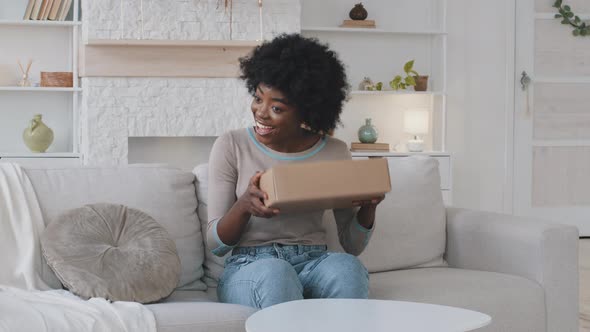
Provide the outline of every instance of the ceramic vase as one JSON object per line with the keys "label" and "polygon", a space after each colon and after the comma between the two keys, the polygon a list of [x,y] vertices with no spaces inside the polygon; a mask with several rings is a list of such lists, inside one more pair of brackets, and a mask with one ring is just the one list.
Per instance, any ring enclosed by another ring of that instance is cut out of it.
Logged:
{"label": "ceramic vase", "polygon": [[23,133],[23,139],[26,145],[32,152],[41,153],[46,151],[53,141],[54,137],[53,131],[43,123],[42,119],[42,115],[38,114],[33,117],[31,121],[30,126],[25,129]]}
{"label": "ceramic vase", "polygon": [[376,128],[372,125],[371,120],[372,119],[368,118],[366,119],[365,120],[365,124],[359,128],[358,133],[358,137],[360,142],[363,143],[374,143],[377,141],[378,135]]}

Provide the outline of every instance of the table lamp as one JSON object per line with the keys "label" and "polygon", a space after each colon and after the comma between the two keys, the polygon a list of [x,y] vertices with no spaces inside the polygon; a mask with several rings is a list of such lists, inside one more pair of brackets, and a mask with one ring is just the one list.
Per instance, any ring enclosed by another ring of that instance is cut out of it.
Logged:
{"label": "table lamp", "polygon": [[424,143],[420,136],[428,133],[429,125],[429,112],[426,110],[409,110],[404,113],[404,132],[414,135],[414,138],[409,140],[406,145],[408,151],[413,152],[422,152],[424,147]]}

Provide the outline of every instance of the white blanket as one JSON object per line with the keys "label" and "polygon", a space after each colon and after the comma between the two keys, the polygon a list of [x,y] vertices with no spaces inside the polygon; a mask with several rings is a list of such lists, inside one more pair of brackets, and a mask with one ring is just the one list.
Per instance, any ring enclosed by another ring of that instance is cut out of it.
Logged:
{"label": "white blanket", "polygon": [[0,332],[81,332],[111,332],[120,331],[133,332],[137,331],[145,332],[156,331],[156,324],[152,312],[139,303],[118,301],[112,303],[102,298],[92,298],[86,301],[64,290],[36,291],[28,291],[15,288],[0,287]]}
{"label": "white blanket", "polygon": [[133,302],[110,302],[102,298],[93,298],[86,301],[64,290],[49,290],[52,276],[47,276],[43,281],[42,271],[43,261],[40,246],[40,235],[44,228],[40,207],[30,180],[17,164],[0,163],[0,313],[0,332],[52,332],[83,331],[98,332],[135,331],[156,332],[156,325],[153,313],[141,304]]}
{"label": "white blanket", "polygon": [[2,254],[0,274],[0,284],[30,290],[34,289],[47,290],[51,288],[42,278],[42,258],[39,239],[44,226],[40,208],[33,188],[28,177],[18,165],[9,163],[0,163],[0,250]]}

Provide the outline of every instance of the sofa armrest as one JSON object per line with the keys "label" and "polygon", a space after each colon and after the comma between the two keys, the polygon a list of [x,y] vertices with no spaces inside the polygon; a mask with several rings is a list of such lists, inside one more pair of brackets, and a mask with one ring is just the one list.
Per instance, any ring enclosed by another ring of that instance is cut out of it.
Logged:
{"label": "sofa armrest", "polygon": [[494,213],[454,208],[447,208],[447,245],[445,257],[451,267],[495,272],[516,275],[535,281],[542,286],[545,292],[545,300],[547,315],[547,331],[568,331],[577,332],[578,316],[578,229],[573,226],[549,223],[545,221]]}

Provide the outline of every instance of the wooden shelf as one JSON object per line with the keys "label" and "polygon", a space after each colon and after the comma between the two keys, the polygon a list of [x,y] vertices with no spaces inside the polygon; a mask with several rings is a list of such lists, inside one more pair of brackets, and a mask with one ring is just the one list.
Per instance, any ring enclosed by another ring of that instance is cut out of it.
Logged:
{"label": "wooden shelf", "polygon": [[0,86],[0,91],[7,91],[30,92],[81,92],[83,88],[74,88],[46,87],[16,87],[10,86],[8,87]]}
{"label": "wooden shelf", "polygon": [[370,91],[372,90],[354,90],[350,92],[353,95],[445,95],[445,93],[441,91],[422,91],[404,90],[400,90],[396,91],[392,90],[384,90],[380,91],[376,90]]}
{"label": "wooden shelf", "polygon": [[81,22],[67,21],[48,21],[42,20],[44,21],[36,20],[0,20],[0,25],[19,26],[28,26],[51,27],[69,27],[74,26],[81,25]]}
{"label": "wooden shelf", "polygon": [[255,46],[259,45],[260,41],[222,40],[102,40],[93,39],[88,41],[82,46],[80,62],[80,76],[86,77],[195,77],[214,78],[219,77],[230,78],[239,77],[239,58],[248,54]]}
{"label": "wooden shelf", "polygon": [[326,27],[311,26],[307,27],[302,27],[301,30],[303,32],[344,32],[367,33],[388,34],[411,35],[446,35],[448,32],[434,30],[430,31],[406,31],[386,30],[374,28],[355,28],[333,27]]}
{"label": "wooden shelf", "polygon": [[6,153],[0,152],[0,158],[12,158],[16,159],[21,158],[81,158],[81,153],[63,152],[41,153]]}
{"label": "wooden shelf", "polygon": [[252,48],[261,44],[259,41],[241,40],[158,40],[136,39],[137,40],[121,39],[106,40],[104,39],[90,39],[84,44],[90,46],[142,46],[165,47],[179,46],[194,47],[215,47],[238,48]]}

